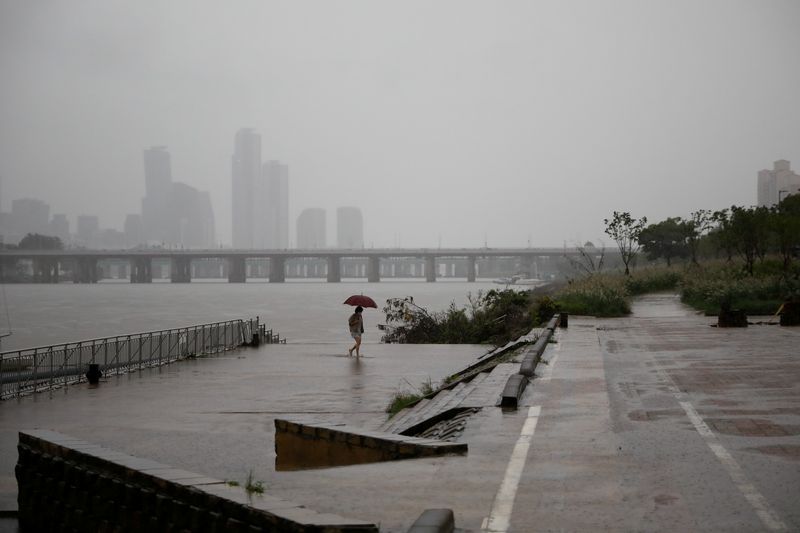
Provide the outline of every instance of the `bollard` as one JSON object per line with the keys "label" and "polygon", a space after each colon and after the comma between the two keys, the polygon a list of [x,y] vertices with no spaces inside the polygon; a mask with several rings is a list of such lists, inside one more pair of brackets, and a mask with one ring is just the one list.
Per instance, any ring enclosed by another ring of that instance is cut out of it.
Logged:
{"label": "bollard", "polygon": [[99,364],[95,363],[91,363],[87,366],[89,366],[89,370],[85,374],[89,384],[95,385],[99,383],[100,376],[102,378],[102,373],[99,368]]}
{"label": "bollard", "polygon": [[421,514],[408,531],[408,533],[450,533],[454,531],[454,512],[450,509],[428,509]]}
{"label": "bollard", "polygon": [[560,317],[559,326],[564,329],[568,328],[568,313],[564,312],[560,312]]}

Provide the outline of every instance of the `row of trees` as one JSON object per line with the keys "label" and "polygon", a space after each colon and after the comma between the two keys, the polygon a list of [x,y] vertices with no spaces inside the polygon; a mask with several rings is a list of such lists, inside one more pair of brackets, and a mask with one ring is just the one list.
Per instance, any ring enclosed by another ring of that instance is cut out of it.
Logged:
{"label": "row of trees", "polygon": [[690,218],[672,217],[654,224],[647,224],[647,217],[636,219],[626,212],[614,212],[611,219],[605,219],[606,232],[617,244],[627,275],[641,249],[651,261],[662,259],[670,266],[674,260],[687,260],[697,265],[699,258],[724,257],[731,262],[736,255],[742,258],[746,272],[752,276],[756,261],[763,260],[769,254],[776,254],[781,258],[784,272],[791,270],[793,259],[800,251],[800,195],[790,195],[775,207],[734,207],[718,211],[701,210],[691,213]]}
{"label": "row of trees", "polygon": [[62,241],[59,237],[49,236],[36,233],[28,233],[17,245],[9,244],[2,246],[3,248],[8,249],[37,250],[60,250],[64,248]]}

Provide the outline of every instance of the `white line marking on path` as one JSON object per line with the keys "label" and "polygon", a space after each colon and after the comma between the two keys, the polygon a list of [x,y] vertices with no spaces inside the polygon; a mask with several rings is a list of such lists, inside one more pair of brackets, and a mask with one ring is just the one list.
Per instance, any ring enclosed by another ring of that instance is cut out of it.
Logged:
{"label": "white line marking on path", "polygon": [[717,437],[707,425],[689,402],[684,401],[679,402],[697,431],[701,434],[710,448],[725,468],[738,489],[755,510],[757,514],[767,528],[772,531],[788,531],[787,526],[782,522],[763,496],[747,478],[740,466],[719,441]]}
{"label": "white line marking on path", "polygon": [[726,470],[737,488],[744,497],[751,505],[767,529],[771,531],[788,531],[787,526],[783,523],[764,497],[749,480],[740,466],[733,457],[720,442],[717,436],[708,426],[687,398],[686,394],[677,387],[671,377],[662,369],[658,368],[658,373],[667,384],[670,390],[686,413],[697,432],[702,436],[706,443]]}
{"label": "white line marking on path", "polygon": [[513,450],[502,482],[496,496],[489,516],[483,521],[482,530],[493,533],[503,533],[508,531],[515,498],[520,479],[524,468],[528,452],[536,427],[541,410],[541,406],[531,406],[519,438]]}

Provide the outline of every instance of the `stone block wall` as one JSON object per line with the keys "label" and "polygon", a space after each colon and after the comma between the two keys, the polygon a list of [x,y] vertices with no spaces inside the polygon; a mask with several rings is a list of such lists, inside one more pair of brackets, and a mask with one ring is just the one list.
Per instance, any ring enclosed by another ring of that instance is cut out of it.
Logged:
{"label": "stone block wall", "polygon": [[280,498],[257,495],[249,496],[242,488],[230,487],[223,481],[113,451],[51,431],[32,430],[20,433],[16,471],[19,493],[19,525],[22,532],[56,531],[95,532],[123,532],[134,531],[211,533],[225,531],[241,532],[274,531],[378,532],[377,526],[371,523],[316,512]]}

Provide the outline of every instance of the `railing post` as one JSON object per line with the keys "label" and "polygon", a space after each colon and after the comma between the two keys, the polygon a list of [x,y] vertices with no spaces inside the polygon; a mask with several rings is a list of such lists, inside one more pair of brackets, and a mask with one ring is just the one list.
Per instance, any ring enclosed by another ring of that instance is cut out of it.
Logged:
{"label": "railing post", "polygon": [[[17,396],[18,398],[21,394],[22,374],[22,366],[21,361],[20,359],[20,364],[18,364],[17,371],[18,376],[17,383]],[[34,358],[34,369],[36,369],[38,364],[35,357]],[[21,351],[20,354],[21,356]]]}

